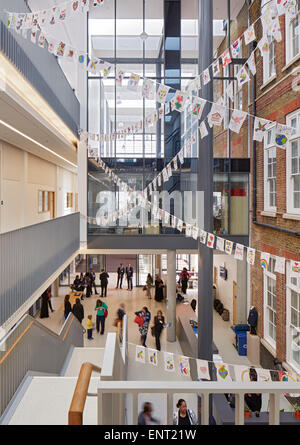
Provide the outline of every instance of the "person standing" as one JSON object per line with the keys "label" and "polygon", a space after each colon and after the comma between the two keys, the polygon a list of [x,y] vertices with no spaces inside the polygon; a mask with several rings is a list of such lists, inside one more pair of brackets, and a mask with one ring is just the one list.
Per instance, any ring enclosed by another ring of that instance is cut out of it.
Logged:
{"label": "person standing", "polygon": [[88,340],[93,340],[92,333],[93,326],[92,319],[92,315],[88,315],[87,326],[87,336]]}
{"label": "person standing", "polygon": [[197,418],[195,414],[192,410],[188,409],[187,406],[186,401],[183,399],[179,399],[177,404],[176,406],[178,409],[178,411],[175,411],[173,417],[173,425],[187,425],[185,426],[192,425],[196,425],[197,423]]}
{"label": "person standing", "polygon": [[[245,402],[249,409],[253,412],[255,412],[256,417],[259,417],[262,405],[262,394],[256,393],[246,393],[244,397]],[[249,371],[249,377],[251,382],[256,382],[258,379],[257,374],[257,370],[256,372],[255,368],[250,368]]]}
{"label": "person standing", "polygon": [[107,297],[107,290],[109,274],[103,269],[102,268],[100,276],[101,290],[101,297]]}
{"label": "person standing", "polygon": [[155,285],[155,299],[156,301],[161,302],[162,301],[164,297],[163,296],[163,291],[164,285],[163,281],[158,274],[157,276],[156,274]]}
{"label": "person standing", "polygon": [[70,296],[69,294],[65,296],[64,303],[64,316],[65,320],[66,320],[70,312],[72,312],[72,309],[71,304],[69,300],[70,300]]}
{"label": "person standing", "polygon": [[130,263],[126,268],[126,273],[128,285],[128,290],[132,291],[133,285],[133,272],[134,274],[133,268]]}
{"label": "person standing", "polygon": [[156,348],[159,352],[161,349],[160,338],[163,328],[164,328],[165,320],[161,310],[159,310],[154,318],[154,331],[156,343]]}
{"label": "person standing", "polygon": [[48,302],[49,298],[48,293],[48,289],[42,294],[41,299],[41,305],[40,318],[48,318],[49,316],[49,309],[48,311],[49,304]]}
{"label": "person standing", "polygon": [[138,315],[143,317],[144,321],[143,325],[139,325],[139,330],[141,337],[141,342],[142,346],[147,347],[146,342],[146,340],[148,332],[149,325],[151,317],[151,313],[149,311],[147,307],[143,307],[141,311],[139,311],[135,312],[135,315]]}
{"label": "person standing", "polygon": [[74,315],[78,320],[81,324],[84,317],[84,309],[82,304],[81,303],[79,298],[76,298],[76,301],[74,305],[73,304],[73,309],[72,311]]}
{"label": "person standing", "polygon": [[116,287],[117,289],[120,283],[120,289],[122,289],[122,284],[125,271],[125,270],[122,263],[120,263],[120,265],[117,270],[117,285]]}
{"label": "person standing", "polygon": [[51,291],[51,287],[49,287],[47,291],[48,293],[48,304],[51,311],[53,313],[54,311],[52,307],[52,303],[51,300],[52,296]]}
{"label": "person standing", "polygon": [[106,312],[108,308],[106,304],[100,300],[97,300],[95,308],[96,314],[96,329],[99,334],[100,328],[100,324],[101,326],[101,330],[100,335],[102,335],[104,334],[105,324],[105,310]]}
{"label": "person standing", "polygon": [[87,272],[85,277],[86,289],[86,298],[89,298],[92,294],[92,281],[90,276],[88,272]]}
{"label": "person standing", "polygon": [[188,286],[188,281],[190,277],[190,275],[185,267],[184,267],[181,273],[180,277],[182,289],[182,293],[185,294]]}
{"label": "person standing", "polygon": [[91,284],[91,292],[94,287],[95,293],[95,295],[99,295],[98,294],[96,286],[96,275],[94,269],[93,267],[90,272]]}
{"label": "person standing", "polygon": [[147,295],[148,299],[151,299],[151,289],[153,285],[153,279],[150,273],[149,273],[146,280],[146,297]]}

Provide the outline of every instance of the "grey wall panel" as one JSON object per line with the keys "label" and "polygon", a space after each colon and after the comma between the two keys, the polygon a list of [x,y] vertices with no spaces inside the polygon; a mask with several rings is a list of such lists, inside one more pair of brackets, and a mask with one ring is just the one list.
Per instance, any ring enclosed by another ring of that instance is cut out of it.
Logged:
{"label": "grey wall panel", "polygon": [[68,258],[78,250],[80,244],[79,239],[79,225],[80,213],[76,213],[6,233],[0,235],[0,326],[51,276]]}
{"label": "grey wall panel", "polygon": [[31,43],[29,36],[25,39],[14,31],[9,30],[6,26],[7,15],[2,11],[7,10],[15,12],[30,12],[24,0],[1,0],[0,23],[0,49],[49,104],[73,132],[76,136],[80,123],[80,105],[72,89],[55,56],[51,55],[45,48],[41,48],[36,44]]}

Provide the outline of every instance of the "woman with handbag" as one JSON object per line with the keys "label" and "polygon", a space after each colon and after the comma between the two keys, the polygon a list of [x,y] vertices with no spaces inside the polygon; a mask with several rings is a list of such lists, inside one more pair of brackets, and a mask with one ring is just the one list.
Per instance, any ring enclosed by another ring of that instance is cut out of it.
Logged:
{"label": "woman with handbag", "polygon": [[107,315],[107,312],[108,308],[106,304],[100,300],[97,300],[95,308],[96,314],[96,327],[98,334],[100,330],[100,323],[101,325],[101,330],[100,335],[102,335],[104,334],[105,324],[105,319]]}
{"label": "woman with handbag", "polygon": [[153,329],[156,342],[156,348],[159,352],[161,349],[160,338],[163,328],[164,328],[165,320],[161,310],[159,310],[154,318],[154,329]]}
{"label": "woman with handbag", "polygon": [[163,296],[163,292],[164,284],[162,280],[159,276],[160,275],[156,275],[155,284],[155,300],[159,302],[161,302],[162,301],[164,297]]}
{"label": "woman with handbag", "polygon": [[149,325],[151,317],[151,313],[149,311],[147,307],[143,307],[141,311],[139,311],[135,312],[136,317],[135,322],[139,324],[139,330],[141,337],[141,342],[142,346],[147,347],[146,342],[147,335],[148,333]]}
{"label": "woman with handbag", "polygon": [[153,285],[153,279],[150,273],[149,273],[146,280],[146,297],[147,295],[148,299],[151,299],[151,289]]}

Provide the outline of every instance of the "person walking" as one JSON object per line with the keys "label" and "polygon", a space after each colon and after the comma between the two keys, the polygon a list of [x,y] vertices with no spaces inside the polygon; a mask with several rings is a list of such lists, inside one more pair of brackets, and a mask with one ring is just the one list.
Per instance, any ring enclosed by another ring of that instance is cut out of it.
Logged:
{"label": "person walking", "polygon": [[147,335],[148,333],[149,325],[151,317],[151,314],[146,306],[144,307],[143,307],[141,311],[139,311],[135,312],[135,315],[139,315],[139,316],[143,317],[144,321],[143,325],[139,325],[139,330],[141,337],[141,342],[142,346],[147,347],[146,342]]}
{"label": "person walking", "polygon": [[126,268],[126,274],[128,286],[128,290],[132,291],[133,285],[133,272],[134,274],[133,268],[130,263]]}
{"label": "person walking", "polygon": [[180,277],[182,289],[182,293],[185,294],[188,286],[188,281],[190,277],[190,275],[185,267],[184,267],[181,273]]}
{"label": "person walking", "polygon": [[102,268],[100,276],[101,290],[101,296],[102,298],[107,297],[107,290],[109,274],[103,269]]}
{"label": "person walking", "polygon": [[120,284],[120,288],[121,290],[122,288],[122,284],[125,271],[125,270],[122,263],[120,263],[120,265],[117,270],[117,284],[116,288],[118,288]]}
{"label": "person walking", "polygon": [[96,295],[100,294],[97,292],[96,281],[96,275],[93,267],[90,272],[90,275],[89,275],[91,279],[91,294],[92,292],[93,287],[95,291],[95,295]]}
{"label": "person walking", "polygon": [[41,305],[40,318],[48,318],[49,316],[49,308],[48,310],[49,305],[48,302],[49,298],[48,293],[48,289],[42,294],[41,299]]}
{"label": "person walking", "polygon": [[185,425],[187,426],[192,425],[196,425],[197,423],[197,418],[195,414],[192,410],[188,409],[187,406],[186,401],[183,399],[179,399],[177,405],[175,406],[179,409],[173,413],[173,425]]}
{"label": "person walking", "polygon": [[124,303],[120,303],[119,309],[117,311],[117,320],[123,322],[123,318],[126,312],[125,311],[125,305]]}
{"label": "person walking", "polygon": [[78,320],[81,324],[84,317],[84,309],[82,304],[81,303],[79,298],[76,298],[75,303],[73,306],[73,307],[72,311],[74,315]]}
{"label": "person walking", "polygon": [[65,297],[64,302],[64,316],[65,320],[66,320],[70,312],[72,312],[72,309],[71,304],[69,300],[70,300],[70,296],[68,293]]}
{"label": "person walking", "polygon": [[153,279],[150,273],[149,273],[146,280],[146,297],[147,295],[148,299],[151,299],[151,289],[153,286]]}
{"label": "person walking", "polygon": [[161,350],[160,337],[165,324],[165,320],[161,310],[159,310],[154,318],[154,332],[156,343],[156,348],[159,352]]}
{"label": "person walking", "polygon": [[163,291],[164,285],[163,281],[158,274],[157,276],[156,274],[155,285],[155,299],[156,301],[161,302],[162,301],[164,297],[163,296]]}
{"label": "person walking", "polygon": [[138,425],[156,425],[160,424],[160,421],[152,416],[153,408],[152,404],[149,402],[145,402],[143,405],[143,409],[140,413],[138,417]]}
{"label": "person walking", "polygon": [[99,334],[100,328],[100,324],[101,326],[101,330],[100,335],[102,335],[104,334],[105,326],[105,311],[109,310],[108,309],[108,306],[103,302],[101,300],[97,300],[95,308],[96,314],[96,329]]}

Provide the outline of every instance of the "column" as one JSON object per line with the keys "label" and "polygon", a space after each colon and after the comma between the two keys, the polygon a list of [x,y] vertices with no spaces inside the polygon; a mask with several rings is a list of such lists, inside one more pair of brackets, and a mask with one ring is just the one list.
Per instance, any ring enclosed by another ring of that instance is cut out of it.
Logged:
{"label": "column", "polygon": [[160,254],[156,254],[155,257],[155,274],[158,274],[161,278],[162,274],[161,257],[161,255]]}
{"label": "column", "polygon": [[171,323],[171,327],[167,328],[167,341],[172,342],[176,342],[176,250],[169,250],[167,253],[167,322]]}
{"label": "column", "polygon": [[237,262],[237,324],[242,324],[247,323],[247,262],[245,256],[243,261],[236,260]]}
{"label": "column", "polygon": [[88,180],[87,173],[88,168],[87,151],[87,145],[86,140],[82,139],[78,145],[78,209],[80,213],[80,247],[85,248],[87,245],[87,188],[88,190],[87,181]]}

